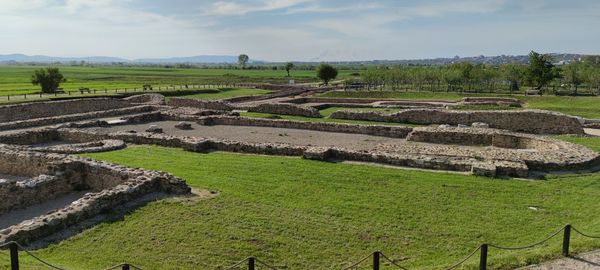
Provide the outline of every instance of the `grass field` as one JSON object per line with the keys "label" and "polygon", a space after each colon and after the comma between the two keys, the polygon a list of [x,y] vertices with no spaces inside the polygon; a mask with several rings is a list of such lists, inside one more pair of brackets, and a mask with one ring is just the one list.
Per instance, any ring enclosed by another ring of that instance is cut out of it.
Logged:
{"label": "grass field", "polygon": [[[139,88],[146,84],[151,84],[156,87],[161,86],[191,84],[201,84],[230,82],[262,82],[287,83],[289,79],[286,72],[282,70],[239,70],[217,69],[202,69],[198,68],[190,69],[166,68],[131,67],[58,67],[68,80],[60,86],[68,91],[78,90],[81,86],[94,89]],[[42,67],[24,66],[0,66],[0,95],[31,93],[40,92],[39,87],[31,84],[31,76],[34,70]],[[318,82],[314,71],[299,70],[290,72],[296,82]],[[342,78],[356,71],[349,71],[341,70],[338,78]]]}
{"label": "grass field", "polygon": [[600,118],[600,97],[580,97],[558,96],[519,96],[497,95],[485,93],[477,94],[466,93],[424,92],[377,91],[349,91],[345,92],[337,91],[324,93],[320,96],[329,97],[364,98],[407,99],[444,100],[457,101],[464,97],[488,97],[492,96],[513,97],[526,102],[526,108],[550,110],[556,111],[571,115],[589,118]]}
{"label": "grass field", "polygon": [[[218,88],[219,92],[215,93],[202,93],[190,95],[180,96],[177,97],[184,98],[209,100],[212,100],[224,99],[243,96],[250,96],[263,95],[271,93],[271,91],[262,89],[248,88]],[[168,100],[171,97],[167,97]]]}
{"label": "grass field", "polygon": [[[378,249],[409,269],[440,269],[457,261],[484,242],[511,246],[527,244],[543,238],[568,222],[594,235],[600,234],[600,217],[596,214],[600,204],[600,173],[593,174],[549,177],[544,181],[501,180],[457,174],[416,171],[361,165],[330,163],[292,158],[224,153],[197,154],[176,149],[149,146],[134,146],[120,151],[85,155],[91,157],[135,167],[168,171],[183,178],[193,187],[218,191],[218,197],[195,202],[163,201],[149,204],[117,221],[102,224],[35,253],[50,261],[70,269],[99,269],[124,261],[132,262],[146,269],[222,269],[252,254],[283,269],[340,269]],[[502,251],[491,248],[489,262],[491,269],[505,269],[559,256],[561,238],[557,237],[544,245],[525,251]],[[600,247],[600,242],[573,235],[574,252]],[[599,150],[600,139],[563,137]],[[476,255],[464,269],[474,269],[478,260]],[[34,265],[28,257],[24,257],[25,264]],[[538,211],[530,210],[529,206],[538,207]]]}

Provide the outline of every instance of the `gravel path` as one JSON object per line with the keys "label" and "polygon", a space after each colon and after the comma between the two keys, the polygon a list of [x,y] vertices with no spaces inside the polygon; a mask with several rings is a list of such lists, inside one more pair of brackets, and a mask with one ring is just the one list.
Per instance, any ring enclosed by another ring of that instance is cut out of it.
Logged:
{"label": "gravel path", "polygon": [[552,261],[546,262],[536,265],[520,268],[522,270],[583,270],[600,269],[600,250],[596,250],[588,253],[580,254],[570,258],[563,258]]}

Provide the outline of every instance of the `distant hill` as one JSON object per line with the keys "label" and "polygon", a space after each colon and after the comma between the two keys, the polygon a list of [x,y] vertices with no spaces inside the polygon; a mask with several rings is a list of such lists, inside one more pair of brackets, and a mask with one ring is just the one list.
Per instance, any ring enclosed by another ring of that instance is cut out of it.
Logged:
{"label": "distant hill", "polygon": [[52,63],[59,62],[64,63],[84,61],[88,63],[129,63],[168,64],[187,63],[191,64],[218,63],[226,63],[230,64],[237,63],[238,59],[238,56],[222,55],[205,55],[186,57],[160,58],[134,59],[135,60],[113,57],[102,56],[80,57],[57,57],[41,55],[36,55],[30,56],[22,54],[9,54],[7,55],[0,55],[0,62],[10,63],[8,62],[27,63]]}
{"label": "distant hill", "polygon": [[77,62],[83,61],[97,63],[127,62],[131,60],[126,59],[114,57],[97,56],[85,57],[56,57],[41,55],[36,55],[30,56],[22,54],[11,54],[7,55],[0,55],[0,62],[8,62],[31,63],[44,63],[59,62],[63,62],[63,63],[76,61]]}
{"label": "distant hill", "polygon": [[[106,64],[120,63],[129,64],[202,64],[235,64],[238,60],[238,56],[226,55],[204,55],[185,57],[159,58],[129,59],[114,57],[101,56],[81,57],[56,57],[41,55],[7,54],[9,55],[0,55],[0,63],[8,64],[25,63],[53,63],[60,62],[64,64],[69,64],[73,62],[80,62]],[[528,55],[513,55],[485,56],[481,55],[470,57],[461,57],[457,56],[449,58],[418,59],[404,60],[382,60],[360,61],[340,61],[331,63],[346,64],[385,65],[444,65],[459,62],[467,62],[489,64],[528,63]],[[581,58],[587,55],[579,54],[551,53],[555,63],[567,63]],[[315,64],[319,64],[321,56],[304,62],[300,61],[295,63]],[[250,59],[250,64],[263,64],[276,63]]]}
{"label": "distant hill", "polygon": [[238,63],[238,56],[220,55],[201,55],[199,56],[184,57],[162,58],[157,58],[139,59],[133,60],[133,62],[142,63],[159,63],[163,64],[172,63],[190,63],[194,64],[201,63]]}

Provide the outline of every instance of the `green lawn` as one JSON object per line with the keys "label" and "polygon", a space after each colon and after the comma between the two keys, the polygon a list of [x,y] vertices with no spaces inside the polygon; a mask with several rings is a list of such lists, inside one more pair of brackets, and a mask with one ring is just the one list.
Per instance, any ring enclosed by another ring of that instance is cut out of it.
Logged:
{"label": "green lawn", "polygon": [[501,95],[485,93],[473,94],[475,93],[457,93],[435,92],[411,92],[389,91],[349,91],[345,92],[339,91],[331,91],[320,95],[324,97],[364,98],[395,99],[411,99],[434,100],[440,100],[457,101],[464,97],[490,97],[494,96],[503,97],[511,97],[519,99],[526,102],[526,108],[533,109],[540,109],[556,111],[571,115],[589,118],[600,118],[600,97],[580,97],[558,96],[517,96]]}
{"label": "green lawn", "polygon": [[218,93],[203,93],[190,95],[180,96],[177,97],[184,98],[209,100],[225,99],[229,98],[245,96],[250,96],[263,95],[271,93],[271,91],[262,89],[248,88],[220,88]]}
{"label": "green lawn", "polygon": [[[94,89],[139,88],[146,84],[151,84],[155,87],[162,86],[190,84],[206,84],[244,82],[256,82],[287,83],[290,78],[286,77],[287,73],[283,70],[245,70],[211,69],[193,68],[189,69],[171,68],[127,67],[66,67],[58,67],[67,79],[66,83],[61,84],[61,87],[68,91],[78,90],[81,86]],[[0,66],[0,95],[31,93],[39,92],[39,87],[31,84],[31,76],[34,70],[42,66]],[[292,71],[293,78],[297,83],[310,82],[318,82],[315,71],[307,70]],[[344,78],[357,71],[341,70],[339,77]]]}
{"label": "green lawn", "polygon": [[[440,269],[457,261],[484,242],[510,246],[528,244],[545,237],[568,222],[593,235],[600,235],[600,216],[596,215],[600,204],[600,174],[549,177],[543,181],[503,180],[455,174],[405,170],[372,166],[331,163],[292,158],[215,152],[208,154],[191,153],[176,149],[148,146],[133,146],[124,150],[85,156],[137,167],[168,171],[187,180],[190,186],[218,191],[220,196],[195,202],[167,201],[152,203],[133,212],[122,220],[102,224],[35,253],[47,260],[70,269],[100,269],[126,260],[147,269],[222,269],[252,254],[283,269],[340,269],[378,249],[410,269]],[[560,256],[560,236],[545,245],[526,251],[504,251],[490,249],[490,269],[503,269]],[[573,235],[573,248],[576,252],[600,247],[599,240],[589,240]],[[596,147],[600,145],[598,140],[576,139],[583,143]],[[476,256],[467,262],[467,269],[476,268]],[[6,264],[5,253],[0,255],[0,265]],[[529,206],[538,207],[538,211],[530,210]],[[24,256],[25,265],[31,261]]]}

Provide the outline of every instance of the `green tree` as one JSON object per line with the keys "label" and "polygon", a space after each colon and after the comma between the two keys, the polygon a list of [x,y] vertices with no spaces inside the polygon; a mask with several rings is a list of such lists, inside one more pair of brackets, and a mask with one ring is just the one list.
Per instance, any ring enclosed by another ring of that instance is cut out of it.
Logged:
{"label": "green tree", "polygon": [[523,65],[515,64],[508,64],[504,66],[503,71],[503,76],[509,83],[510,95],[514,91],[518,91],[520,87],[520,82],[522,81],[525,74],[525,68]]}
{"label": "green tree", "polygon": [[294,67],[294,63],[290,62],[288,62],[287,64],[286,62],[285,69],[287,73],[287,76],[290,77],[290,69],[291,71]]}
{"label": "green tree", "polygon": [[573,93],[577,94],[578,88],[578,87],[583,81],[584,77],[583,70],[582,66],[580,62],[574,62],[565,66],[564,71],[564,77],[566,81],[567,82],[575,88],[575,92]]}
{"label": "green tree", "polygon": [[240,54],[238,57],[238,64],[243,67],[241,68],[243,69],[245,68],[249,60],[249,56],[245,54]]}
{"label": "green tree", "polygon": [[33,85],[40,85],[43,93],[54,93],[62,82],[66,82],[66,78],[61,74],[58,68],[48,68],[42,69],[35,70],[32,76],[31,81]]}
{"label": "green tree", "polygon": [[332,66],[328,64],[323,63],[317,67],[317,77],[321,79],[324,83],[326,85],[328,85],[329,81],[336,78],[338,74],[338,70]]}
{"label": "green tree", "polygon": [[540,54],[532,50],[529,54],[529,65],[526,73],[528,81],[538,90],[540,90],[550,82],[556,78],[560,77],[559,70],[552,64],[552,60],[550,56],[545,54]]}

